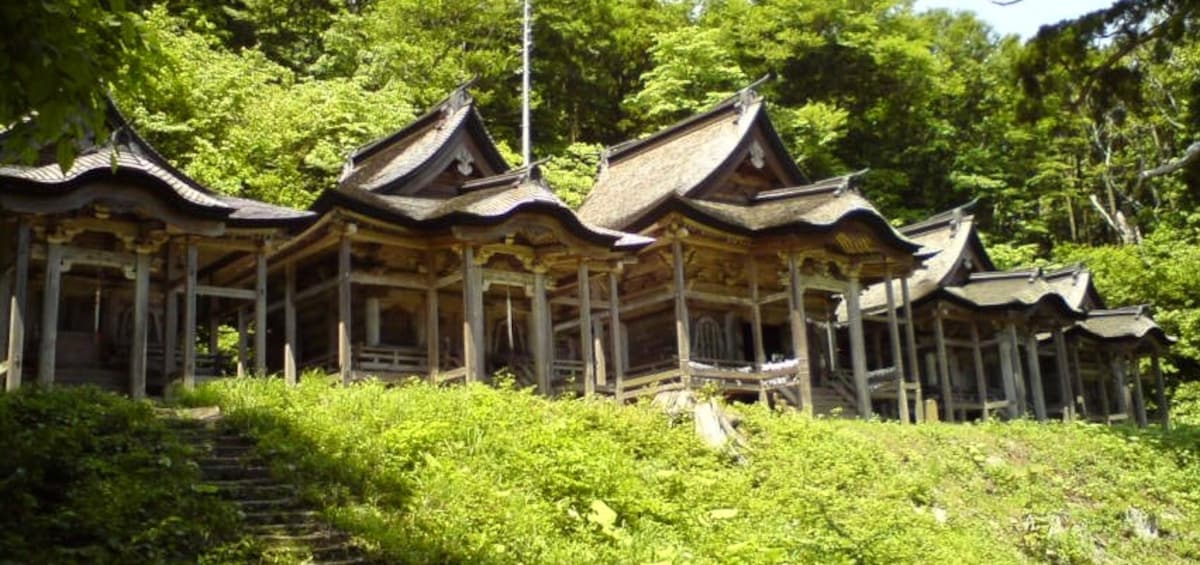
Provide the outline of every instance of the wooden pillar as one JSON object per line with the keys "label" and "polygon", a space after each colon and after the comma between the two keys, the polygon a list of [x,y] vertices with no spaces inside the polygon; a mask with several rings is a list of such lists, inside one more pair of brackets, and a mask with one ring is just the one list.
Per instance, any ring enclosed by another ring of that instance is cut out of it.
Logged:
{"label": "wooden pillar", "polygon": [[365,338],[367,345],[375,346],[380,344],[380,301],[378,297],[371,296],[365,299],[365,330],[366,334]]}
{"label": "wooden pillar", "polygon": [[6,374],[6,390],[13,391],[20,389],[22,379],[24,355],[24,342],[26,325],[28,288],[28,274],[30,251],[30,225],[23,219],[17,227],[16,255],[14,269],[9,319],[7,367]]}
{"label": "wooden pillar", "polygon": [[429,384],[436,384],[440,368],[440,344],[439,295],[436,283],[437,278],[432,258],[430,264],[430,284],[426,291],[426,344],[427,364],[429,372],[428,378]]}
{"label": "wooden pillar", "polygon": [[130,394],[133,399],[145,398],[146,392],[147,354],[149,304],[149,281],[151,266],[151,258],[148,249],[138,249],[135,260],[134,326],[132,338],[129,369],[130,373]]}
{"label": "wooden pillar", "polygon": [[910,422],[906,381],[904,377],[905,370],[899,325],[898,314],[895,302],[895,292],[893,288],[894,279],[889,268],[885,288],[888,316],[888,323],[891,342],[891,354],[894,368],[896,372],[895,378],[897,386],[898,414],[902,425]]}
{"label": "wooden pillar", "polygon": [[593,349],[590,291],[590,279],[586,262],[580,261],[577,273],[579,299],[580,303],[579,310],[580,354],[583,365],[584,391],[586,396],[594,395],[596,386]]}
{"label": "wooden pillar", "polygon": [[268,275],[265,249],[260,248],[256,254],[255,301],[255,348],[254,355],[256,376],[261,377],[267,375],[267,295]]}
{"label": "wooden pillar", "polygon": [[47,239],[46,250],[46,268],[42,298],[42,320],[37,377],[38,384],[44,386],[53,384],[56,369],[57,337],[61,281],[62,259],[62,240],[50,234]]}
{"label": "wooden pillar", "polygon": [[673,276],[675,291],[675,308],[677,349],[682,382],[685,389],[691,388],[690,341],[690,322],[686,296],[682,242],[677,238],[671,242],[673,257]]}
{"label": "wooden pillar", "polygon": [[922,394],[922,383],[920,365],[918,361],[918,352],[915,327],[910,292],[907,277],[902,277],[900,281],[901,289],[901,298],[903,305],[905,320],[905,331],[906,335],[909,377],[909,381],[916,384],[916,394],[915,403],[917,421],[921,422],[925,420],[924,405]]}
{"label": "wooden pillar", "polygon": [[972,344],[972,349],[977,390],[981,407],[981,420],[985,422],[989,420],[989,415],[987,407],[988,398],[987,391],[987,381],[980,340],[980,335],[978,324],[974,322],[970,325]]}
{"label": "wooden pillar", "polygon": [[475,262],[475,249],[470,246],[465,246],[463,250],[464,327],[464,360],[466,367],[466,382],[474,382],[484,379],[484,318],[482,294],[482,267]]}
{"label": "wooden pillar", "polygon": [[1016,411],[1019,416],[1024,416],[1028,412],[1025,383],[1020,355],[1020,343],[1014,322],[1010,321],[1006,325],[1006,336],[1010,346],[1009,351],[1010,356],[1009,360],[1013,386],[1013,390],[1016,400]]}
{"label": "wooden pillar", "polygon": [[594,367],[595,381],[598,386],[607,386],[607,362],[604,345],[605,334],[604,323],[599,317],[593,317],[592,322],[593,329],[592,334],[593,345],[592,352],[594,360]]}
{"label": "wooden pillar", "polygon": [[248,317],[245,307],[239,307],[237,311],[237,348],[238,352],[237,367],[237,378],[243,378],[247,376],[249,367],[248,362],[249,360],[247,338],[248,340]]}
{"label": "wooden pillar", "polygon": [[184,315],[183,326],[183,386],[188,389],[195,387],[196,367],[196,335],[197,311],[196,296],[198,261],[198,250],[194,241],[188,240],[185,254]]}
{"label": "wooden pillar", "polygon": [[1068,342],[1071,358],[1072,372],[1075,384],[1074,390],[1079,402],[1079,408],[1085,421],[1090,416],[1089,412],[1086,389],[1084,385],[1079,357],[1079,338],[1077,337]]}
{"label": "wooden pillar", "polygon": [[609,287],[609,309],[611,354],[615,385],[615,397],[617,402],[623,402],[626,352],[623,347],[624,341],[620,318],[619,301],[619,283],[616,268],[608,273]]}
{"label": "wooden pillar", "polygon": [[1063,420],[1069,422],[1073,421],[1075,417],[1075,396],[1071,380],[1070,367],[1065,337],[1061,328],[1056,326],[1052,331],[1055,350],[1056,367],[1059,374],[1059,388],[1063,406]]}
{"label": "wooden pillar", "polygon": [[347,233],[340,238],[338,254],[338,266],[337,303],[338,319],[337,328],[338,362],[340,378],[343,384],[348,384],[352,377],[352,353],[351,349],[352,315],[351,290],[352,266],[352,241]]}
{"label": "wooden pillar", "polygon": [[954,422],[955,403],[953,395],[952,382],[949,370],[948,357],[944,333],[944,324],[940,304],[935,308],[934,322],[937,362],[943,405],[943,419],[947,422]]}
{"label": "wooden pillar", "polygon": [[836,315],[831,312],[826,323],[826,333],[829,356],[829,366],[830,376],[839,369],[838,349],[837,324]]}
{"label": "wooden pillar", "polygon": [[13,269],[7,267],[0,275],[0,373],[3,373],[8,352],[8,340],[9,322],[11,310],[11,305]]}
{"label": "wooden pillar", "polygon": [[294,385],[298,382],[297,373],[298,363],[296,321],[296,307],[295,300],[296,288],[295,265],[292,261],[285,265],[284,314],[285,337],[284,342],[284,377],[286,385]]}
{"label": "wooden pillar", "polygon": [[1130,355],[1129,363],[1130,369],[1130,376],[1134,384],[1134,391],[1133,389],[1135,414],[1136,422],[1139,428],[1144,428],[1147,424],[1147,419],[1143,389],[1143,385],[1140,373],[1140,358],[1134,353]]}
{"label": "wooden pillar", "polygon": [[1126,380],[1126,371],[1124,363],[1124,354],[1115,354],[1110,356],[1110,364],[1112,368],[1114,379],[1114,391],[1116,395],[1116,407],[1118,412],[1127,416],[1130,414],[1130,408],[1128,404]]}
{"label": "wooden pillar", "polygon": [[164,320],[163,365],[162,369],[165,380],[169,382],[170,378],[177,371],[176,356],[179,342],[178,335],[179,316],[178,307],[179,297],[174,288],[175,282],[178,277],[176,247],[172,242],[168,242],[165,250],[164,286],[165,293],[164,298],[165,309]]}
{"label": "wooden pillar", "polygon": [[541,394],[548,396],[552,395],[551,382],[551,363],[549,357],[549,350],[552,340],[546,291],[546,267],[538,265],[534,267],[534,284],[532,306],[534,350],[533,352],[535,376]]}
{"label": "wooden pillar", "polygon": [[[813,415],[811,371],[809,359],[805,304],[805,288],[804,283],[799,274],[797,257],[793,254],[788,257],[790,307],[789,312],[792,346],[797,366],[796,375],[799,390],[801,405],[800,410],[808,415]],[[869,411],[869,395],[867,407]]]}
{"label": "wooden pillar", "polygon": [[758,273],[757,262],[754,257],[750,255],[749,262],[749,276],[751,307],[751,328],[755,367],[755,371],[761,371],[766,361],[765,350],[763,341],[761,308],[758,281]]}
{"label": "wooden pillar", "polygon": [[219,350],[219,320],[217,314],[220,299],[216,297],[210,297],[208,301],[207,315],[208,335],[208,353],[216,358]]}
{"label": "wooden pillar", "polygon": [[857,408],[861,418],[868,419],[872,417],[871,397],[867,373],[862,314],[860,304],[860,282],[857,274],[852,274],[848,280],[845,296],[848,311],[852,370],[856,390]]}
{"label": "wooden pillar", "polygon": [[[1110,423],[1110,418],[1112,410],[1112,404],[1110,398],[1110,385],[1107,378],[1108,371],[1104,370],[1104,361],[1100,353],[1096,353],[1095,359],[1098,369],[1099,392],[1102,406],[1101,413],[1105,424]],[[1109,370],[1115,373],[1115,366],[1113,366],[1110,358]]]}
{"label": "wooden pillar", "polygon": [[1165,382],[1163,373],[1161,367],[1159,352],[1156,347],[1151,354],[1152,368],[1155,379],[1156,391],[1156,400],[1159,412],[1158,414],[1161,425],[1164,431],[1170,428],[1169,407],[1165,392]]}
{"label": "wooden pillar", "polygon": [[1039,422],[1043,422],[1047,419],[1047,415],[1044,390],[1041,373],[1037,339],[1035,334],[1031,331],[1027,338],[1026,344],[1026,351],[1029,374],[1029,385],[1032,390],[1034,405],[1035,417]]}

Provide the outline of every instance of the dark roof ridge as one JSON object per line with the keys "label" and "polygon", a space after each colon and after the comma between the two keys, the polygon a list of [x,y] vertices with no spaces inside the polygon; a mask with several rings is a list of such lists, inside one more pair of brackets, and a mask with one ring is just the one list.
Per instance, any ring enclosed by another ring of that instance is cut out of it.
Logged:
{"label": "dark roof ridge", "polygon": [[970,281],[1002,280],[1024,278],[1028,278],[1031,282],[1043,278],[1043,270],[1039,267],[1023,269],[1017,269],[1006,271],[992,271],[972,273],[968,276]]}
{"label": "dark roof ridge", "polygon": [[1139,317],[1144,315],[1147,316],[1152,316],[1152,306],[1148,304],[1139,304],[1137,305],[1131,305],[1113,308],[1097,309],[1089,310],[1088,315],[1092,317],[1119,316],[1135,315]]}
{"label": "dark roof ridge", "polygon": [[819,180],[810,184],[766,190],[755,195],[751,202],[756,203],[772,200],[780,200],[789,198],[833,192],[836,197],[847,191],[858,192],[855,181],[867,173],[870,169],[862,169],[851,173]]}
{"label": "dark roof ridge", "polygon": [[529,164],[521,166],[499,174],[467,181],[461,187],[461,192],[466,192],[495,187],[511,181],[513,185],[517,185],[528,180],[543,184],[543,173],[540,167],[550,161],[552,157],[544,157]]}
{"label": "dark roof ridge", "polygon": [[931,229],[949,226],[953,228],[958,224],[973,221],[975,216],[968,212],[976,206],[979,200],[976,198],[962,205],[942,211],[919,221],[898,228],[902,233],[909,234],[921,233]]}

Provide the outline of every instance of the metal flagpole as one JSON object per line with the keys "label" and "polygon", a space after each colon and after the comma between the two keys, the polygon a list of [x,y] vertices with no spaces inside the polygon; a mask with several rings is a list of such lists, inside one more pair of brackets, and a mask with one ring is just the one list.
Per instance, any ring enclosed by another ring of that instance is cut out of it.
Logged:
{"label": "metal flagpole", "polygon": [[523,17],[523,46],[522,50],[523,62],[522,118],[522,151],[523,165],[528,166],[531,162],[530,104],[531,88],[531,78],[530,57],[532,46],[531,23],[531,0],[524,0]]}

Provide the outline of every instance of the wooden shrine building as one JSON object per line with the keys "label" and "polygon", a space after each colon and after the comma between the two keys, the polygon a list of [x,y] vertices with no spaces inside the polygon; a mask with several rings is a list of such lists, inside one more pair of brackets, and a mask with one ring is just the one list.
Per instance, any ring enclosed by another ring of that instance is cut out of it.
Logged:
{"label": "wooden shrine building", "polygon": [[[325,191],[312,208],[318,218],[270,255],[270,273],[282,279],[270,309],[284,355],[277,365],[290,381],[303,366],[337,371],[345,381],[368,376],[390,379],[421,374],[436,384],[453,380],[478,381],[505,367],[547,394],[563,387],[595,385],[597,363],[585,363],[599,347],[590,318],[594,309],[616,303],[592,300],[591,289],[597,278],[620,269],[626,254],[650,243],[650,239],[586,225],[546,186],[537,164],[512,170],[498,152],[465,86],[409,125],[352,153],[338,187]],[[572,321],[576,332],[556,331],[556,322]]]}
{"label": "wooden shrine building", "polygon": [[[619,295],[622,305],[596,315],[608,323],[608,334],[621,333],[612,364],[617,379],[612,391],[620,398],[672,388],[698,387],[710,383],[731,394],[781,398],[810,413],[818,402],[841,404],[843,395],[861,416],[870,416],[869,382],[898,380],[902,359],[898,326],[893,319],[890,355],[894,366],[870,374],[857,299],[863,285],[907,276],[918,262],[914,254],[919,246],[897,233],[858,190],[859,174],[811,182],[800,171],[772,125],[763,99],[750,87],[709,110],[643,138],[612,147],[604,153],[597,182],[578,212],[585,222],[610,229],[629,231],[653,238],[610,282],[609,302]],[[839,363],[839,349],[815,323],[830,320],[839,296],[847,298],[852,318],[847,366]]]}
{"label": "wooden shrine building", "polygon": [[[44,386],[58,381],[88,383],[128,391],[133,398],[161,390],[177,374],[189,385],[200,375],[221,373],[229,361],[216,357],[217,325],[228,316],[239,316],[244,345],[249,316],[254,322],[254,372],[266,373],[266,254],[293,223],[303,221],[309,214],[245,199],[220,195],[184,175],[159,155],[110,104],[108,115],[109,139],[92,138],[81,146],[70,170],[62,171],[49,150],[35,164],[0,166],[0,263],[0,344],[7,389],[12,390],[31,377]],[[208,351],[197,349],[196,330],[202,318],[208,322]],[[230,275],[247,268],[258,275],[235,284]],[[249,356],[237,358],[239,368],[246,372]]]}

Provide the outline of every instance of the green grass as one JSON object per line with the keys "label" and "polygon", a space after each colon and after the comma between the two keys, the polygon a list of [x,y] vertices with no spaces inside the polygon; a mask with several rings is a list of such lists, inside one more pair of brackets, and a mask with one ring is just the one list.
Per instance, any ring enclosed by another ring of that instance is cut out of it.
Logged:
{"label": "green grass", "polygon": [[221,503],[199,485],[199,473],[194,454],[154,413],[152,406],[89,387],[46,390],[29,389],[0,395],[0,563],[192,563],[204,553],[236,537],[237,515],[231,506]]}
{"label": "green grass", "polygon": [[[689,422],[673,422],[650,406],[619,407],[602,400],[546,400],[526,391],[480,386],[437,388],[419,384],[389,389],[374,383],[341,388],[322,378],[311,377],[289,391],[277,380],[220,381],[196,391],[188,402],[221,404],[235,424],[260,439],[277,472],[295,479],[337,524],[367,541],[393,562],[543,562],[742,563],[1093,562],[1166,563],[1200,559],[1200,475],[1194,462],[1198,435],[1193,427],[1166,434],[1079,424],[901,425],[891,423],[815,420],[753,406],[739,407],[750,446],[737,456],[707,450],[695,439]],[[1143,513],[1158,525],[1157,538],[1138,538],[1126,515]]]}

